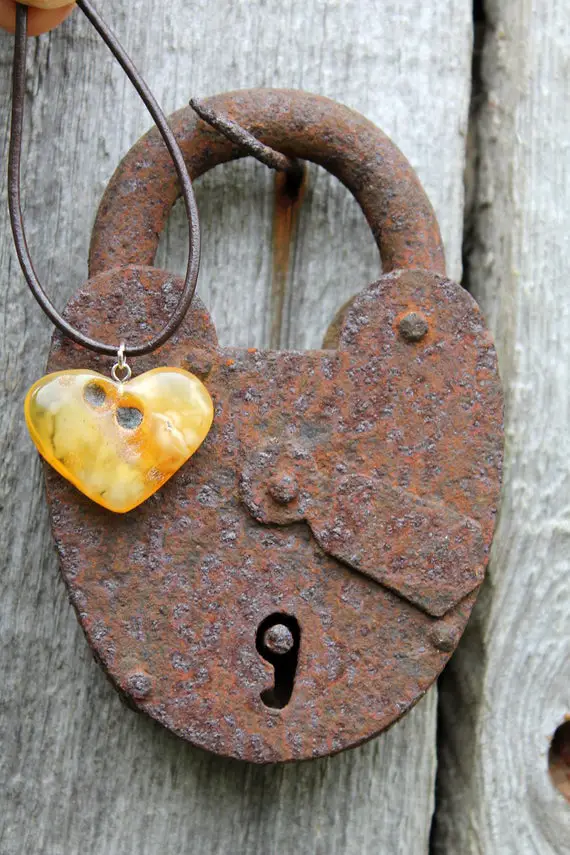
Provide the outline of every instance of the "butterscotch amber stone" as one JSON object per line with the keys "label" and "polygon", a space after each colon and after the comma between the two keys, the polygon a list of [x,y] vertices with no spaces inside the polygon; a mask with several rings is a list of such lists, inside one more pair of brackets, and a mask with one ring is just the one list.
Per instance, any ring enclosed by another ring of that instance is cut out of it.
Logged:
{"label": "butterscotch amber stone", "polygon": [[31,387],[25,402],[26,421],[33,440],[42,456],[61,474],[92,500],[117,513],[124,513],[136,507],[159,489],[197,450],[209,432],[213,419],[213,405],[208,391],[198,378],[182,369],[159,367],[123,384],[114,382],[95,372],[87,370],[70,370],[47,375]]}

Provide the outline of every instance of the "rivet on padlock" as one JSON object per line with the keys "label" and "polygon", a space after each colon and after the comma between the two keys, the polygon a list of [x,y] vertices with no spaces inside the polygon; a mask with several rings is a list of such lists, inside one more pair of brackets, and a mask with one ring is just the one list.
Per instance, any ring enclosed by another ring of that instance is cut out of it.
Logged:
{"label": "rivet on padlock", "polygon": [[426,321],[422,316],[415,312],[409,312],[399,321],[399,331],[402,337],[408,341],[413,342],[420,341],[428,333],[428,325]]}
{"label": "rivet on padlock", "polygon": [[[52,472],[47,473],[53,523],[64,577],[88,640],[113,682],[142,710],[195,745],[217,753],[256,762],[288,761],[331,754],[366,740],[391,725],[423,696],[447,661],[466,624],[487,564],[498,499],[502,453],[502,397],[494,349],[478,307],[467,293],[446,278],[441,240],[433,211],[409,163],[381,131],[357,113],[324,98],[286,90],[250,90],[209,98],[207,108],[255,134],[263,144],[293,159],[313,161],[332,172],[353,192],[369,223],[381,253],[385,273],[342,308],[327,337],[327,349],[303,353],[242,350],[218,346],[214,325],[204,305],[196,299],[179,331],[160,350],[161,365],[203,365],[216,411],[212,431],[193,459],[158,494],[125,518],[110,518]],[[91,241],[90,280],[67,307],[67,317],[93,335],[105,317],[106,335],[118,340],[144,317],[165,323],[167,297],[181,286],[180,278],[152,268],[159,238],[179,192],[175,171],[156,131],[133,147],[115,173],[102,202]],[[241,149],[187,109],[170,119],[193,177],[242,154]],[[78,348],[56,335],[50,358],[51,371],[75,367]],[[141,357],[139,370],[155,368],[157,356]],[[89,367],[98,368],[102,360],[92,355]]]}

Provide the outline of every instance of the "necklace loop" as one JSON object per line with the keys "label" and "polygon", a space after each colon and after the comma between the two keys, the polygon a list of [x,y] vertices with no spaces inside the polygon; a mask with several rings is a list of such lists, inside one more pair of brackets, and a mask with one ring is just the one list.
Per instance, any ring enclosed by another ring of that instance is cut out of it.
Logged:
{"label": "necklace loop", "polygon": [[127,362],[125,354],[126,350],[125,343],[122,341],[117,352],[117,361],[111,371],[111,375],[114,381],[118,383],[126,383],[132,378],[132,371]]}
{"label": "necklace loop", "polygon": [[[12,85],[12,115],[8,172],[8,197],[13,238],[20,265],[29,288],[39,305],[52,322],[66,337],[99,354],[114,356],[117,352],[117,346],[99,341],[85,335],[66,321],[51,302],[38,279],[27,244],[21,207],[20,174],[26,82],[26,58],[28,7],[17,2]],[[195,294],[200,260],[200,233],[198,215],[193,188],[181,150],[160,107],[126,52],[88,0],[77,0],[77,4],[112,52],[134,86],[153,119],[173,160],[186,208],[189,232],[189,255],[183,290],[173,314],[161,331],[146,343],[125,348],[125,356],[134,357],[151,353],[168,340],[182,323]]]}

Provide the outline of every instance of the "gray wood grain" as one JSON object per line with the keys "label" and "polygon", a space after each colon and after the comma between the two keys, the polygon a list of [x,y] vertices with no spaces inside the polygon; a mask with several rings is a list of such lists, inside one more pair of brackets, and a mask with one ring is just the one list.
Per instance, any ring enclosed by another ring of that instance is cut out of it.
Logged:
{"label": "gray wood grain", "polygon": [[[174,853],[274,853],[360,855],[401,852],[413,855],[427,854],[434,793],[436,695],[432,692],[405,720],[380,739],[337,758],[301,765],[260,769],[207,756],[125,709],[93,661],[65,596],[51,542],[40,467],[23,425],[22,403],[28,385],[42,374],[51,331],[23,284],[10,243],[3,182],[0,203],[0,259],[2,282],[1,530],[0,621],[2,686],[0,692],[0,851],[5,855],[112,855]],[[115,0],[105,12],[167,111],[180,107],[191,96],[256,85],[296,86],[329,95],[362,111],[393,137],[418,170],[439,215],[452,276],[459,277],[463,194],[462,178],[470,73],[471,3],[466,0],[432,0],[420,4],[406,0],[282,0],[278,2]],[[149,124],[132,90],[78,12],[58,30],[30,46],[29,108],[26,132],[25,208],[37,267],[60,307],[85,277],[89,233],[99,197],[118,160]],[[199,291],[211,309],[223,344],[266,345],[271,323],[270,297],[272,180],[264,167],[250,162],[224,166],[198,183],[198,198],[204,230],[204,258]],[[318,170],[312,170],[284,304],[282,345],[318,346],[330,319],[345,299],[377,276],[378,258],[361,214],[344,189]],[[180,215],[174,215],[161,247],[159,263],[181,269],[184,257]],[[0,33],[0,103],[7,105],[11,39]],[[0,114],[0,145],[5,163],[8,122],[6,107]]]}
{"label": "gray wood grain", "polygon": [[568,582],[570,566],[570,383],[568,212],[570,208],[570,115],[567,104],[570,37],[566,0],[546,0],[542,3],[489,0],[481,101],[476,121],[479,164],[475,194],[474,245],[470,260],[471,286],[493,327],[506,394],[506,469],[501,511],[488,578],[469,627],[441,685],[441,747],[435,851],[444,855],[561,855],[568,852],[570,837],[570,808],[547,775],[550,738],[570,710],[570,596]]}

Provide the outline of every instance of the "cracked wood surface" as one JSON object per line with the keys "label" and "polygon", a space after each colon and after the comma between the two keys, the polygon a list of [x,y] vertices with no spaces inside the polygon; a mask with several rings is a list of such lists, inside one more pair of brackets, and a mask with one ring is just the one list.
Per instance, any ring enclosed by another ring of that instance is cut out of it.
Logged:
{"label": "cracked wood surface", "polygon": [[[401,852],[426,855],[434,799],[436,694],[433,690],[409,716],[380,739],[331,760],[281,767],[255,768],[205,755],[123,707],[90,655],[60,581],[50,535],[40,465],[23,425],[22,404],[26,388],[42,374],[51,329],[26,289],[11,246],[3,180],[0,203],[0,257],[2,264],[2,502],[0,627],[2,687],[0,713],[0,851],[5,855],[117,855],[180,852],[207,855],[224,852],[359,855]],[[118,0],[103,10],[168,113],[185,104],[190,96],[255,85],[300,87],[336,98],[363,112],[390,134],[414,165],[436,209],[446,246],[449,275],[460,277],[464,151],[470,83],[471,3],[464,0],[431,0],[427,3],[319,0],[256,3]],[[272,177],[263,166],[251,162],[226,165],[197,183],[204,234],[204,258],[199,291],[213,314],[222,344],[266,345],[278,306],[282,306],[281,345],[302,348],[318,345],[335,311],[347,298],[374,279],[379,269],[373,239],[351,197],[332,179],[312,168],[290,275],[283,294],[271,291]],[[24,195],[30,242],[39,272],[60,307],[85,277],[89,232],[103,188],[120,158],[150,123],[135,94],[78,11],[57,31],[31,44],[26,129]],[[162,243],[158,264],[181,270],[184,260],[183,220],[178,210]],[[0,33],[1,95],[0,142],[6,163],[11,37]]]}
{"label": "cracked wood surface", "polygon": [[503,497],[488,577],[466,633],[440,684],[440,739],[437,817],[433,845],[438,855],[559,855],[569,851],[570,807],[548,776],[548,755],[551,737],[570,711],[570,576],[570,383],[568,212],[570,208],[570,114],[567,103],[570,56],[570,22],[566,0],[547,0],[541,3],[488,0],[486,36],[482,58],[482,89],[477,98],[474,125],[478,162],[471,220],[470,285],[490,323],[495,338],[506,396],[506,453]]}

